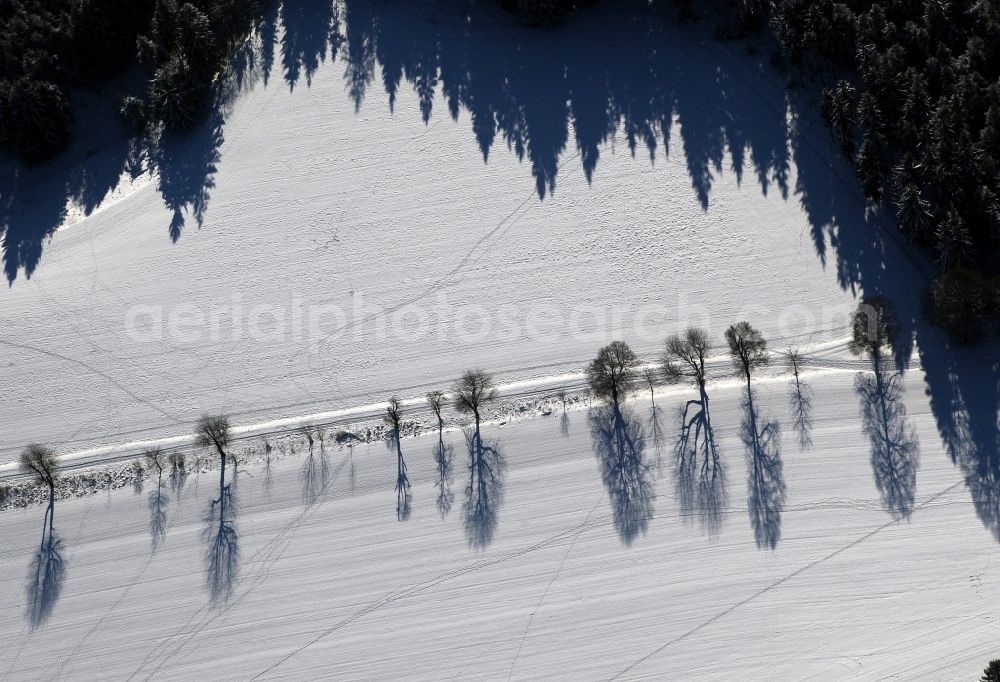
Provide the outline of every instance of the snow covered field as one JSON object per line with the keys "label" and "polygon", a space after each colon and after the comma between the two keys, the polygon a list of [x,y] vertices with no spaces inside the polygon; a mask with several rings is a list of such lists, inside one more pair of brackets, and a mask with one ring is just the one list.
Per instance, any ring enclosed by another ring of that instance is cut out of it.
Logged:
{"label": "snow covered field", "polygon": [[304,440],[273,465],[269,492],[261,461],[247,467],[237,477],[239,564],[230,599],[212,607],[206,585],[204,518],[218,490],[217,471],[190,477],[179,500],[171,490],[165,543],[151,554],[147,497],[126,489],[56,504],[67,566],[59,600],[48,623],[32,633],[24,619],[24,575],[41,531],[41,508],[4,513],[4,546],[0,562],[4,675],[10,678],[233,679],[308,677],[370,679],[636,678],[707,679],[973,679],[995,647],[1000,598],[1000,548],[979,523],[962,478],[942,451],[917,382],[906,382],[906,404],[920,444],[919,470],[910,519],[895,522],[876,493],[868,441],[856,416],[860,406],[851,370],[829,370],[805,376],[816,391],[811,449],[801,451],[791,430],[785,380],[760,383],[758,408],[782,422],[782,503],[768,502],[780,541],[774,550],[759,548],[749,511],[760,511],[739,430],[741,388],[725,383],[709,387],[726,482],[717,536],[700,508],[685,509],[678,503],[676,463],[671,450],[679,427],[674,410],[688,395],[674,388],[656,396],[663,437],[661,452],[653,436],[648,396],[630,404],[646,435],[645,457],[655,484],[654,517],[627,547],[601,481],[586,409],[570,410],[564,435],[558,413],[488,430],[508,463],[494,540],[482,553],[469,550],[463,525],[467,454],[459,431],[445,434],[455,456],[454,505],[444,518],[437,512],[437,476],[431,456],[436,433],[401,441],[414,485],[412,517],[404,524],[395,520],[394,455],[381,445],[329,449],[328,484],[318,463],[307,478]]}
{"label": "snow covered field", "polygon": [[[439,514],[430,432],[402,441],[414,485],[412,518],[396,521],[393,456],[380,443],[347,449],[328,442],[329,479],[318,463],[305,478],[305,444],[275,456],[268,490],[262,459],[248,461],[238,477],[238,569],[231,578],[206,568],[205,520],[219,472],[208,469],[171,492],[165,543],[151,553],[147,494],[123,490],[55,503],[66,569],[50,618],[34,631],[25,617],[30,563],[38,548],[44,508],[2,511],[0,542],[0,675],[14,679],[252,677],[661,679],[972,678],[996,655],[1000,513],[1000,354],[995,344],[957,350],[920,319],[924,266],[865,206],[814,111],[769,68],[766,56],[652,14],[643,3],[606,3],[554,33],[524,31],[483,7],[467,19],[446,2],[404,6],[348,0],[336,14],[310,0],[276,12],[232,101],[188,137],[166,141],[142,166],[156,170],[115,182],[124,142],[81,142],[79,167],[17,178],[4,174],[7,290],[0,292],[0,480],[15,476],[14,460],[26,442],[45,441],[76,464],[137,455],[146,444],[185,445],[201,412],[227,412],[247,437],[305,424],[370,423],[391,394],[414,400],[479,365],[503,382],[504,409],[487,428],[508,462],[492,541],[471,547],[463,520],[466,462],[460,430],[445,432],[455,454],[452,510]],[[726,325],[745,317],[762,330],[775,350],[798,344],[812,356],[813,445],[801,451],[788,406],[789,369],[778,362],[757,385],[757,409],[781,423],[781,446],[764,471],[740,439],[743,391],[718,347],[711,366],[712,415],[726,476],[710,495],[678,470],[673,449],[687,387],[660,388],[655,435],[647,393],[632,400],[656,497],[643,522],[626,524],[604,487],[585,400],[570,409],[564,435],[559,412],[537,417],[539,404],[561,388],[582,393],[581,369],[603,343],[622,337],[648,362],[657,359],[665,336],[690,324],[706,326],[719,345]],[[864,294],[891,297],[903,327],[896,355],[907,411],[898,431],[913,447],[907,476],[880,466],[855,381],[871,365],[846,353],[847,316]],[[25,225],[58,229],[48,238],[25,238]],[[54,211],[52,196],[70,197],[68,211]],[[509,419],[520,403],[533,418]],[[212,603],[207,582],[226,593]],[[407,408],[427,426],[426,411]]]}
{"label": "snow covered field", "polygon": [[[601,343],[622,336],[649,357],[659,353],[664,336],[690,323],[705,323],[718,335],[735,318],[750,318],[777,344],[838,339],[855,296],[838,286],[836,269],[817,258],[812,212],[825,200],[819,220],[864,213],[848,168],[832,159],[825,131],[812,121],[819,151],[791,139],[780,80],[730,46],[649,16],[655,30],[639,44],[626,31],[602,33],[608,22],[632,23],[636,8],[606,8],[555,34],[522,31],[493,16],[470,36],[455,16],[377,6],[382,31],[415,21],[468,49],[478,44],[480,60],[510,58],[509,73],[485,74],[468,86],[516,78],[496,118],[506,120],[526,149],[523,162],[497,138],[485,163],[469,112],[460,108],[454,122],[440,93],[428,122],[423,123],[419,98],[404,82],[390,111],[377,74],[358,112],[345,86],[345,46],[291,90],[278,69],[237,98],[225,122],[181,141],[158,179],[145,176],[48,240],[30,280],[22,269],[3,296],[4,428],[0,434],[0,462],[12,460],[26,441],[45,439],[66,451],[188,432],[200,411],[225,410],[241,423],[354,406],[447,385],[466,366],[485,366],[507,381],[578,370]],[[589,110],[611,96],[596,82],[562,84],[579,111],[558,110],[540,97],[558,82],[550,70],[575,56],[600,31],[608,77],[627,75],[634,95],[663,101],[640,117],[657,143],[652,163],[640,137],[634,159],[623,130],[597,130]],[[653,53],[652,76],[643,80],[633,70]],[[176,243],[169,238],[176,205],[184,223]],[[541,201],[533,174],[553,178]],[[517,39],[523,48],[511,57],[508,43]],[[656,116],[669,126],[669,146]],[[53,199],[23,191],[37,203]],[[820,179],[803,178],[804,165]],[[596,163],[590,184],[584,169]]]}

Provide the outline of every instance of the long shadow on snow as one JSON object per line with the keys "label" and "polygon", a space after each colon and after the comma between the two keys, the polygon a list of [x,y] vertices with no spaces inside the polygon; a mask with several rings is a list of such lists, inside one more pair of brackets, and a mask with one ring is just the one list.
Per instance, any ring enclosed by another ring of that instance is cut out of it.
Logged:
{"label": "long shadow on snow", "polygon": [[704,388],[699,388],[699,398],[687,401],[678,411],[680,426],[674,449],[675,458],[674,477],[675,488],[682,519],[689,523],[697,519],[703,531],[710,537],[717,537],[722,528],[724,511],[728,503],[728,492],[725,467],[719,452],[711,420],[708,395]]}
{"label": "long shadow on snow", "polygon": [[206,569],[206,583],[211,603],[223,603],[231,597],[239,570],[240,555],[239,548],[239,535],[236,527],[237,509],[236,495],[231,483],[226,483],[226,470],[224,466],[220,472],[219,493],[218,498],[212,499],[205,516],[205,527],[203,531],[203,538],[206,543],[205,561]]}
{"label": "long shadow on snow", "polygon": [[466,537],[470,546],[476,549],[484,549],[492,542],[498,522],[498,511],[503,499],[504,479],[506,468],[506,463],[497,442],[485,442],[478,427],[465,430],[466,445],[469,458],[469,477],[463,511],[463,521]]}
{"label": "long shadow on snow", "polygon": [[38,550],[34,555],[29,569],[26,589],[27,605],[26,617],[32,630],[37,629],[48,620],[61,594],[67,571],[67,563],[63,556],[63,544],[54,528],[54,499],[50,497],[44,517],[42,538]]}
{"label": "long shadow on snow", "polygon": [[744,418],[741,425],[740,436],[744,445],[747,467],[748,508],[757,548],[775,549],[781,539],[782,514],[786,498],[786,486],[783,475],[783,465],[780,453],[780,427],[778,422],[764,418],[755,406],[753,393],[749,390],[743,401]]}
{"label": "long shadow on snow", "polygon": [[[1000,345],[994,339],[977,348],[955,347],[942,332],[926,322],[923,293],[934,271],[925,254],[915,251],[895,229],[891,218],[883,214],[884,206],[867,210],[850,167],[833,154],[828,134],[808,105],[796,106],[793,100],[792,145],[797,177],[795,190],[810,222],[815,249],[823,262],[834,264],[839,285],[859,296],[883,295],[893,302],[900,330],[896,337],[894,359],[897,371],[904,372],[909,366],[914,346],[918,351],[927,393],[942,441],[953,462],[961,469],[979,518],[995,539],[1000,542]],[[904,512],[907,498],[898,498],[897,512]]]}
{"label": "long shadow on snow", "polygon": [[653,503],[655,499],[653,479],[645,453],[646,442],[642,424],[630,409],[611,404],[598,407],[591,412],[590,427],[594,452],[599,462],[602,480],[609,496],[614,526],[622,542],[627,546],[632,544],[638,536],[645,534],[654,513]]}
{"label": "long shadow on snow", "polygon": [[[168,235],[177,241],[190,215],[200,227],[204,220],[220,155],[224,124],[234,96],[259,81],[268,82],[279,50],[284,80],[292,90],[304,79],[308,87],[321,62],[341,56],[347,94],[359,106],[378,81],[393,109],[398,91],[407,84],[416,92],[422,119],[429,122],[437,98],[444,98],[448,114],[455,120],[463,108],[469,111],[473,136],[485,160],[499,142],[528,163],[540,199],[555,190],[558,173],[567,156],[578,156],[587,180],[593,180],[603,146],[622,133],[631,154],[665,158],[677,122],[695,197],[706,211],[715,177],[729,169],[740,179],[750,169],[764,194],[774,187],[787,196],[790,164],[789,133],[784,108],[772,109],[760,95],[759,79],[768,80],[780,99],[780,79],[764,71],[754,74],[754,82],[742,78],[721,47],[706,42],[700,32],[674,24],[670,15],[642,2],[609,3],[587,11],[559,31],[527,31],[493,9],[440,0],[409,4],[362,0],[348,0],[336,6],[329,0],[276,4],[265,10],[258,34],[241,49],[232,70],[221,78],[207,118],[186,135],[164,135],[150,144],[149,163],[160,175],[159,190],[172,215]],[[24,191],[3,192],[18,205],[7,210],[5,264],[11,282],[21,266],[30,275],[40,259],[41,241],[62,223],[66,192],[46,189],[34,215],[22,207]],[[98,206],[119,177],[128,154],[118,154],[99,175],[108,179],[88,184],[85,206]]]}

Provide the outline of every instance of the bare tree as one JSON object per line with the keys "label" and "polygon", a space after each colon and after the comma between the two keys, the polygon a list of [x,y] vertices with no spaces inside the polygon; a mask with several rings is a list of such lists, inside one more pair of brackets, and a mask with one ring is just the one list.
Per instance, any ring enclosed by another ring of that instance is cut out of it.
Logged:
{"label": "bare tree", "polygon": [[495,444],[484,444],[481,431],[482,410],[487,404],[496,400],[497,392],[491,375],[481,369],[467,370],[453,388],[453,403],[456,410],[464,414],[472,414],[474,418],[474,430],[466,436],[470,459],[469,469],[470,479],[466,491],[465,516],[466,533],[470,543],[476,547],[484,547],[491,541],[497,521],[497,509],[502,495],[503,457]]}
{"label": "bare tree", "polygon": [[402,415],[401,404],[397,397],[393,396],[388,402],[384,420],[390,431],[390,440],[394,442],[397,456],[397,477],[395,489],[397,496],[397,518],[401,521],[407,520],[410,514],[412,500],[406,465],[401,448],[401,434],[400,430]]}
{"label": "bare tree", "polygon": [[272,447],[267,438],[263,437],[263,442],[265,458],[264,481],[264,487],[265,493],[269,494],[273,484],[273,476],[271,463],[272,453]]}
{"label": "bare tree", "polygon": [[143,490],[145,475],[145,467],[141,460],[136,459],[132,463],[132,469],[133,477],[132,482],[135,495],[140,495]]}
{"label": "bare tree", "polygon": [[156,489],[149,494],[150,525],[150,532],[152,543],[152,549],[154,553],[165,540],[167,521],[167,509],[170,498],[163,493],[164,484],[163,479],[164,470],[167,464],[166,458],[160,449],[156,448],[145,453],[145,458],[151,471],[155,471],[156,477]]}
{"label": "bare tree", "polygon": [[780,450],[780,423],[763,417],[755,405],[752,379],[756,370],[770,363],[766,340],[761,333],[745,320],[730,326],[725,333],[733,364],[738,376],[746,380],[746,396],[743,402],[744,414],[740,433],[746,454],[748,478],[748,509],[758,548],[774,549],[781,539],[781,520],[786,494]]}
{"label": "bare tree", "polygon": [[426,400],[429,406],[432,410],[438,422],[439,436],[443,430],[444,421],[443,416],[443,412],[447,399],[445,394],[439,390],[434,390],[426,394]]}
{"label": "bare tree", "polygon": [[615,341],[600,349],[596,358],[590,363],[585,372],[590,389],[596,397],[610,401],[617,408],[630,390],[633,388],[638,377],[640,363],[638,357],[626,343],[621,341]]}
{"label": "bare tree", "polygon": [[657,376],[655,368],[651,366],[645,366],[642,371],[642,377],[649,389],[650,395],[651,403],[655,408],[654,392]]}
{"label": "bare tree", "polygon": [[29,579],[27,587],[28,620],[32,629],[37,628],[48,619],[60,595],[66,572],[66,562],[62,556],[62,543],[54,530],[54,513],[55,491],[58,480],[58,464],[54,452],[47,447],[37,444],[29,444],[20,457],[21,470],[32,477],[36,483],[48,489],[49,499],[44,518],[42,541],[29,569]]}
{"label": "bare tree", "polygon": [[741,321],[730,326],[725,333],[725,337],[729,346],[731,356],[738,375],[747,382],[747,390],[750,391],[753,373],[759,368],[768,365],[770,360],[766,341],[760,332],[745,321]]}
{"label": "bare tree", "polygon": [[693,380],[703,394],[706,381],[706,372],[705,363],[707,355],[711,347],[708,334],[705,330],[691,327],[687,329],[683,335],[673,335],[667,338],[665,344],[665,351],[662,361],[662,369],[667,380],[672,382],[688,380]]}
{"label": "bare tree", "polygon": [[315,447],[316,437],[312,426],[307,424],[299,428],[299,432],[307,443],[308,453],[302,465],[301,478],[303,487],[302,494],[304,504],[311,505],[315,502],[328,483],[328,476],[324,475],[322,462],[318,462],[315,456]]}
{"label": "bare tree", "polygon": [[562,389],[558,391],[557,396],[560,400],[562,405],[562,413],[560,419],[560,431],[563,437],[568,437],[569,435],[570,418],[567,413],[566,407],[567,401],[567,394],[566,390]]}
{"label": "bare tree", "polygon": [[426,395],[427,402],[437,419],[439,435],[438,441],[434,448],[433,454],[438,476],[435,485],[437,491],[436,506],[442,518],[445,518],[450,511],[454,500],[454,494],[451,489],[453,477],[452,448],[443,442],[443,428],[444,424],[443,413],[446,402],[446,395],[441,390],[433,390]]}
{"label": "bare tree", "polygon": [[675,447],[676,460],[675,482],[683,519],[698,517],[710,536],[716,535],[721,527],[727,494],[724,468],[714,436],[709,407],[707,388],[706,358],[711,347],[707,331],[691,327],[681,335],[672,335],[666,339],[662,365],[663,372],[668,381],[689,381],[696,386],[699,394],[697,399],[688,400],[680,410],[681,427]]}
{"label": "bare tree", "polygon": [[492,375],[481,369],[475,369],[466,371],[453,387],[453,406],[460,414],[473,414],[476,425],[476,429],[478,432],[481,419],[481,411],[483,407],[497,399],[497,393]]}
{"label": "bare tree", "polygon": [[807,358],[801,354],[797,348],[789,347],[782,355],[793,371],[793,379],[789,393],[789,398],[793,419],[793,428],[797,434],[799,439],[800,450],[805,450],[812,445],[811,431],[812,427],[812,403],[811,388],[800,376],[801,372],[808,362]]}
{"label": "bare tree", "polygon": [[230,440],[230,425],[228,415],[211,415],[205,414],[199,420],[196,427],[196,442],[200,445],[215,448],[220,458],[220,488],[225,486],[225,474],[228,454],[226,450]]}
{"label": "bare tree", "polygon": [[58,465],[55,453],[48,447],[37,444],[29,444],[22,453],[20,457],[20,467],[23,472],[30,475],[36,483],[48,489],[50,506],[54,503],[55,495],[55,489],[58,479]]}
{"label": "bare tree", "polygon": [[849,349],[856,355],[867,355],[872,363],[872,375],[860,371],[855,377],[855,388],[861,399],[861,411],[863,427],[871,442],[871,461],[876,482],[887,510],[896,518],[908,518],[912,512],[915,500],[916,474],[919,463],[919,445],[915,429],[909,421],[902,399],[902,374],[891,366],[887,353],[891,352],[898,332],[898,326],[890,300],[880,296],[867,297],[860,303],[851,320],[852,334]]}

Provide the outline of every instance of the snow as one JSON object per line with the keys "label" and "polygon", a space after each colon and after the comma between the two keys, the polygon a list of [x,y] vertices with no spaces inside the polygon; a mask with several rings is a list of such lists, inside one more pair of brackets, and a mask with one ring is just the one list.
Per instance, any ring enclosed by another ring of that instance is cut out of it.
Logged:
{"label": "snow", "polygon": [[[218,135],[224,138],[216,151],[205,151],[203,133],[195,133],[176,154],[191,167],[181,183],[194,188],[178,243],[167,238],[174,212],[163,204],[161,182],[145,182],[53,236],[30,280],[22,273],[3,294],[5,427],[0,434],[0,462],[13,460],[24,443],[43,437],[64,452],[188,433],[201,411],[228,411],[238,424],[340,409],[446,386],[466,366],[485,366],[507,382],[578,370],[601,342],[623,336],[650,360],[660,352],[663,336],[689,323],[705,324],[718,334],[734,319],[751,318],[776,344],[818,342],[839,337],[855,296],[835,285],[835,274],[816,257],[792,162],[786,199],[771,180],[766,196],[752,179],[749,158],[739,183],[729,154],[712,163],[686,158],[686,148],[714,156],[706,143],[677,144],[691,125],[675,117],[668,154],[661,138],[653,164],[641,148],[632,157],[620,132],[602,146],[591,184],[571,146],[563,155],[553,191],[540,200],[528,164],[497,145],[485,164],[464,109],[453,122],[441,104],[425,125],[415,93],[402,87],[390,113],[383,97],[372,91],[358,112],[344,90],[343,64],[327,62],[291,92],[274,77],[239,96]],[[675,86],[697,99],[700,83],[722,68],[727,78],[760,81],[757,96],[777,100],[750,105],[750,114],[782,118],[780,81],[749,62],[732,64],[727,48],[664,23],[665,61],[688,52],[703,54]],[[172,316],[202,315],[206,322],[199,334],[180,323],[176,334],[153,334],[147,326],[150,306],[167,327]],[[706,211],[691,184],[688,164],[704,164],[711,183]],[[288,333],[273,332],[270,316],[250,324],[255,306],[284,315]],[[347,318],[325,317],[312,332],[309,312],[333,305]],[[625,35],[609,39],[608,60],[628,49]],[[600,14],[576,30],[588,35],[601,26]],[[525,49],[542,52],[541,38],[529,33]],[[203,179],[198,172],[206,156],[219,156]],[[508,26],[490,39],[501,44],[513,29]],[[835,169],[851,183],[848,168]]]}
{"label": "snow", "polygon": [[[353,100],[349,43],[322,60],[283,34],[270,80],[250,78],[220,119],[167,146],[159,171],[124,180],[98,199],[72,205],[32,268],[22,267],[1,295],[0,481],[16,481],[14,460],[26,442],[45,441],[79,472],[113,460],[121,468],[148,446],[183,449],[212,462],[190,446],[193,423],[205,411],[231,414],[243,463],[236,486],[239,563],[228,597],[210,599],[204,526],[220,473],[206,466],[170,496],[165,543],[152,552],[148,495],[123,488],[55,502],[67,571],[50,617],[33,630],[28,620],[29,563],[38,552],[44,506],[4,510],[0,544],[0,673],[6,678],[341,678],[786,679],[973,679],[995,653],[1000,498],[997,423],[1000,383],[996,344],[958,350],[919,319],[924,265],[865,205],[816,116],[757,55],[646,13],[646,3],[606,3],[556,33],[521,31],[488,11],[471,23],[436,3],[417,9],[350,0],[345,25],[372,14],[385,41],[426,35],[472,60],[463,102],[450,118],[445,69],[426,123],[411,64],[389,107],[378,60],[364,98]],[[814,400],[810,448],[800,449],[789,405],[790,370],[780,359],[754,382],[759,416],[779,421],[782,439],[761,490],[754,490],[742,433],[744,389],[718,345],[709,360],[711,413],[726,476],[715,516],[685,489],[673,455],[682,405],[697,394],[687,386],[659,387],[655,396],[664,442],[654,444],[647,391],[628,401],[645,434],[653,514],[627,529],[603,484],[581,369],[602,343],[620,337],[653,363],[666,335],[698,323],[720,344],[727,324],[748,318],[777,350],[796,344],[811,357],[805,377]],[[484,429],[508,462],[495,533],[480,547],[462,522],[467,457],[460,423],[450,414],[444,437],[455,453],[454,506],[443,518],[435,506],[434,424],[420,398],[476,365],[496,373],[502,394]],[[865,421],[856,376],[873,377],[871,363],[846,352],[847,318],[863,295],[889,294],[900,316],[901,341],[893,359],[902,372],[898,433],[914,442],[915,477],[886,478]],[[403,398],[410,436],[401,441],[413,485],[413,513],[404,524],[396,519],[395,455],[378,442],[338,447],[335,430],[368,433],[393,393]],[[490,86],[511,100],[511,116],[484,158],[480,124],[468,107],[492,96]],[[303,480],[307,449],[297,428],[307,423],[326,430],[330,478]],[[16,188],[13,206],[24,215],[41,213],[53,178]],[[628,117],[661,97],[672,101],[661,123],[635,132]],[[586,116],[609,102],[626,110],[604,134]],[[275,445],[268,489],[260,445],[265,435]],[[602,65],[593,79],[560,70],[567,64]],[[566,436],[558,390],[571,394]]]}
{"label": "snow", "polygon": [[[455,452],[454,508],[442,519],[435,508],[434,433],[401,441],[413,484],[413,514],[405,524],[395,520],[395,454],[379,444],[329,449],[331,480],[312,505],[303,500],[304,443],[272,465],[273,486],[266,492],[261,461],[237,474],[240,568],[229,600],[212,606],[205,588],[203,519],[219,481],[215,470],[191,478],[179,503],[171,492],[166,542],[151,555],[146,497],[126,489],[57,503],[57,529],[63,534],[69,574],[49,624],[31,633],[23,619],[26,560],[37,547],[41,507],[6,515],[2,567],[4,674],[14,679],[94,676],[143,679],[326,677],[379,679],[460,677],[473,679],[522,678],[606,679],[613,678],[731,679],[886,678],[971,679],[993,652],[1000,594],[993,564],[1000,551],[978,521],[960,475],[942,451],[924,400],[911,380],[905,387],[906,404],[921,444],[919,482],[911,518],[897,521],[885,511],[876,491],[850,369],[805,375],[817,387],[812,449],[800,452],[788,428],[787,381],[761,381],[756,402],[787,426],[781,451],[788,500],[780,517],[781,541],[773,552],[758,549],[748,515],[746,466],[738,430],[742,389],[727,381],[709,386],[730,501],[717,539],[707,536],[698,516],[683,513],[673,496],[675,413],[689,392],[676,387],[656,395],[667,442],[657,469],[654,443],[645,447],[656,481],[655,517],[628,548],[617,531],[593,452],[587,409],[571,410],[565,437],[555,415],[486,429],[485,437],[498,442],[509,464],[494,542],[481,552],[470,550],[463,527],[465,456],[460,432],[445,433]],[[649,401],[639,395],[630,405],[648,427]]]}

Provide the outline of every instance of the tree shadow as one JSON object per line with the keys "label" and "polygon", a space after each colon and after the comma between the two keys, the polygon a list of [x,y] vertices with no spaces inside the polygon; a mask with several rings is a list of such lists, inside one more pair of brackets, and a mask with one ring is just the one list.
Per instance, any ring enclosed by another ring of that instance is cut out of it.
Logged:
{"label": "tree shadow", "polygon": [[408,520],[412,512],[412,493],[407,470],[401,447],[401,440],[398,429],[389,429],[387,436],[387,446],[391,449],[395,449],[397,465],[397,475],[394,490],[397,496],[396,505],[397,520],[402,521]]}
{"label": "tree shadow", "polygon": [[223,118],[214,111],[206,123],[185,134],[164,133],[157,142],[152,157],[157,176],[157,188],[165,205],[172,213],[168,231],[171,241],[177,243],[187,223],[187,217],[193,217],[199,229],[203,224],[211,191],[215,185],[214,176],[221,157],[219,149],[224,140],[222,132]]}
{"label": "tree shadow", "polygon": [[263,442],[264,448],[264,454],[265,458],[263,486],[265,494],[269,496],[273,485],[272,452],[272,447],[265,437]]}
{"label": "tree shadow", "polygon": [[[957,347],[927,321],[923,293],[936,271],[926,254],[917,251],[896,231],[893,218],[882,206],[866,207],[850,166],[837,157],[822,124],[809,102],[792,97],[792,147],[797,176],[795,189],[810,224],[815,249],[824,265],[831,264],[841,287],[860,297],[882,296],[892,301],[898,326],[892,359],[898,372],[908,368],[914,347],[918,351],[926,391],[941,439],[952,460],[962,470],[979,517],[996,540],[1000,541],[1000,392],[997,342],[992,339],[978,348]],[[907,516],[913,504],[906,471],[896,471],[896,463],[886,458],[887,448],[872,441],[877,484],[885,487],[886,504],[895,515]],[[879,401],[879,380],[871,377],[859,389],[870,407],[869,395]],[[903,428],[901,445],[911,443],[905,419],[889,424]],[[874,438],[884,442],[886,428],[876,429]],[[878,369],[884,375],[892,371],[888,362]]]}
{"label": "tree shadow", "polygon": [[682,519],[689,524],[697,520],[703,532],[713,538],[718,536],[723,524],[724,511],[728,503],[728,494],[725,468],[719,453],[710,414],[707,393],[701,388],[699,399],[687,401],[678,411],[681,427],[674,447],[675,463],[674,472],[675,488]]}
{"label": "tree shadow", "polygon": [[150,521],[149,526],[151,541],[151,550],[154,554],[165,541],[168,517],[168,511],[170,499],[164,490],[164,483],[161,469],[157,471],[156,489],[150,492],[148,498],[148,506],[150,514]]}
{"label": "tree shadow", "polygon": [[600,466],[602,481],[607,491],[612,509],[613,522],[620,539],[626,546],[630,546],[640,535],[644,535],[654,514],[655,490],[645,454],[645,436],[642,424],[629,408],[621,408],[613,404],[600,406],[591,412],[590,427],[594,451]]}
{"label": "tree shadow", "polygon": [[466,538],[470,546],[476,549],[484,549],[491,544],[498,524],[498,511],[502,502],[506,467],[505,460],[496,442],[485,442],[482,437],[480,428],[476,427],[465,431],[466,446],[469,458],[469,476],[463,509],[463,522]]}
{"label": "tree shadow", "polygon": [[[302,501],[308,506],[314,504],[327,487],[331,479],[331,470],[329,458],[322,438],[315,439],[311,432],[306,435],[308,446],[308,454],[303,463],[300,474],[302,485]],[[314,453],[317,439],[319,443],[319,454]]]}
{"label": "tree shadow", "polygon": [[221,603],[229,600],[232,595],[239,569],[240,558],[239,543],[239,535],[236,527],[237,509],[237,499],[231,485],[226,483],[226,470],[224,466],[220,472],[219,493],[217,498],[211,500],[205,518],[205,526],[203,537],[207,544],[205,556],[206,574],[206,583],[211,603]]}
{"label": "tree shadow", "polygon": [[743,400],[744,415],[741,426],[740,436],[744,445],[747,465],[748,508],[757,548],[775,549],[781,539],[781,518],[786,498],[786,486],[783,476],[783,466],[780,454],[780,423],[762,417],[755,407],[753,392],[749,392]]}
{"label": "tree shadow", "polygon": [[29,567],[26,592],[27,608],[26,616],[31,629],[37,629],[49,619],[62,591],[68,566],[63,556],[63,542],[54,529],[54,499],[50,497],[44,517],[42,539]]}
{"label": "tree shadow", "polygon": [[[410,4],[347,0],[344,13],[346,91],[359,108],[379,75],[391,109],[404,82],[416,92],[422,119],[428,121],[439,93],[451,117],[457,120],[461,108],[469,112],[473,132],[484,160],[499,141],[528,164],[540,199],[554,191],[558,174],[568,158],[578,158],[588,182],[593,179],[602,147],[622,133],[632,156],[641,145],[651,160],[668,153],[671,129],[679,122],[691,183],[701,207],[706,210],[714,178],[730,169],[740,181],[749,166],[764,194],[774,187],[787,197],[790,165],[787,118],[760,96],[759,88],[717,50],[707,50],[698,32],[680,26],[648,3],[615,3],[590,9],[556,32],[525,31],[507,18],[459,4],[438,1]],[[776,75],[763,72],[754,76],[773,81],[776,91],[782,87]]]}
{"label": "tree shadow", "polygon": [[792,428],[797,437],[800,451],[804,451],[812,447],[812,433],[813,427],[812,408],[813,392],[811,386],[796,375],[791,383],[789,391],[789,402],[792,418]]}
{"label": "tree shadow", "polygon": [[439,431],[439,439],[433,450],[433,455],[437,476],[434,484],[437,491],[436,498],[436,507],[442,519],[445,519],[450,512],[454,502],[454,493],[451,487],[453,480],[453,447],[444,443],[442,436]]}
{"label": "tree shadow", "polygon": [[909,518],[914,508],[916,489],[916,474],[919,463],[919,446],[915,430],[907,418],[906,409],[902,402],[902,374],[889,368],[887,359],[876,357],[873,362],[873,373],[859,373],[855,380],[855,388],[861,400],[861,412],[863,429],[870,442],[872,467],[876,485],[885,508],[896,518]]}
{"label": "tree shadow", "polygon": [[[340,35],[338,9],[335,3],[327,1],[280,2],[280,19],[282,28],[281,49],[284,78],[289,87],[289,91],[293,91],[301,76],[305,75],[307,87],[311,85],[313,76],[321,63],[325,61],[329,48],[331,62],[335,57]],[[269,28],[265,19],[265,29],[262,33],[265,40],[270,37],[270,46],[273,51],[274,31]],[[267,56],[262,54],[266,75],[270,69]]]}
{"label": "tree shadow", "polygon": [[664,458],[663,456],[666,443],[666,434],[663,425],[663,410],[654,404],[650,408],[649,418],[647,422],[647,426],[654,452],[654,457],[656,465],[657,477],[662,476]]}
{"label": "tree shadow", "polygon": [[185,456],[181,453],[173,453],[168,458],[168,462],[170,466],[170,471],[168,479],[170,488],[177,500],[178,505],[180,505],[183,493],[189,474],[186,465]]}
{"label": "tree shadow", "polygon": [[107,107],[97,106],[93,100],[99,95],[88,95],[80,98],[83,108],[79,112],[76,128],[76,138],[71,149],[63,156],[30,169],[15,162],[0,162],[0,248],[5,276],[9,285],[13,285],[20,271],[29,280],[39,265],[45,244],[73,213],[88,216],[125,180],[132,181],[144,172],[147,152],[144,139],[130,139],[96,116]]}

